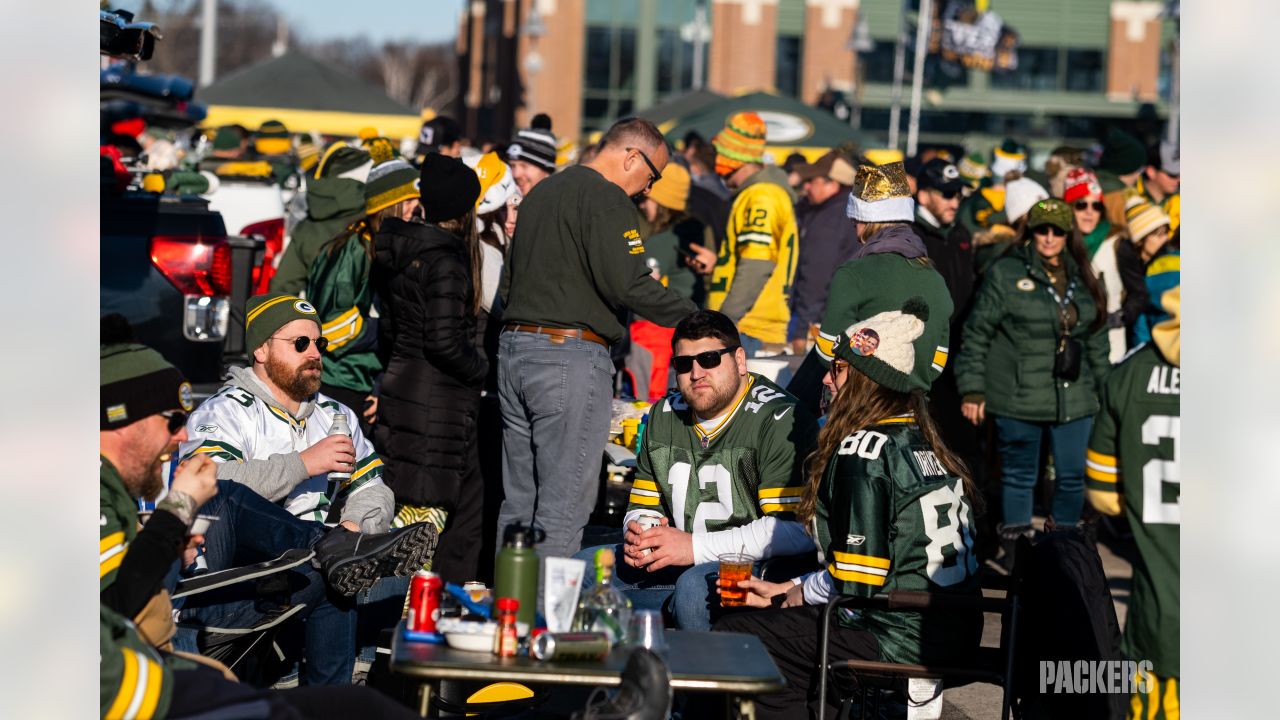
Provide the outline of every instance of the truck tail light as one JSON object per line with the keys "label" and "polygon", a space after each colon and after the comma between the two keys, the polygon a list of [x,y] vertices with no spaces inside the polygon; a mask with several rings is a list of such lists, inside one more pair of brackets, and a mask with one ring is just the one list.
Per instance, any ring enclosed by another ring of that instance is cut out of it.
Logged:
{"label": "truck tail light", "polygon": [[283,217],[250,224],[241,229],[240,236],[259,236],[265,239],[265,251],[261,266],[253,268],[252,277],[254,295],[268,292],[269,283],[275,272],[275,268],[284,246],[285,225]]}
{"label": "truck tail light", "polygon": [[151,260],[160,273],[184,295],[183,334],[188,340],[213,342],[225,340],[229,320],[230,296],[232,282],[231,249],[224,237],[177,236],[154,236],[151,242]]}

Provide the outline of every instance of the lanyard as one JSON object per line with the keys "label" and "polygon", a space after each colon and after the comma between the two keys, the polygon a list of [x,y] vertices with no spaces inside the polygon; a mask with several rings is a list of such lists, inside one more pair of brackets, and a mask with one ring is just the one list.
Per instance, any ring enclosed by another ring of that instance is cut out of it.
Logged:
{"label": "lanyard", "polygon": [[[1069,334],[1069,329],[1067,325],[1068,314],[1067,310],[1073,298],[1076,287],[1076,278],[1073,277],[1069,280],[1067,289],[1064,297],[1059,295],[1051,279],[1047,286],[1047,290],[1053,299],[1055,304],[1058,308],[1062,330],[1062,335],[1065,336]],[[1027,270],[1029,276],[1032,270],[1028,264]]]}

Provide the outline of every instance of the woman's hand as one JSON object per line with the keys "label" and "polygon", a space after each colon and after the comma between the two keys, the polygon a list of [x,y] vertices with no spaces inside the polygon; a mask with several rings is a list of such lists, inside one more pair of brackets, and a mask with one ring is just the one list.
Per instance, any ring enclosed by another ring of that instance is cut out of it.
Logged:
{"label": "woman's hand", "polygon": [[[788,607],[798,607],[804,604],[803,593],[803,586],[788,581],[783,583],[772,583],[753,577],[747,580],[739,581],[738,586],[748,591],[746,597],[747,606],[755,608]],[[781,604],[774,604],[776,596],[782,596]]]}
{"label": "woman's hand", "polygon": [[981,402],[963,402],[961,408],[962,415],[968,420],[975,425],[980,425],[983,421],[985,417],[985,400]]}

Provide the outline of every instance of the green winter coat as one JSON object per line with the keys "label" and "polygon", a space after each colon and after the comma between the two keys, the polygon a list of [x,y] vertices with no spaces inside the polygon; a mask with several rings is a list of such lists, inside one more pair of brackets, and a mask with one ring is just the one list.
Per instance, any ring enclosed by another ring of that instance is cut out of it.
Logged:
{"label": "green winter coat", "polygon": [[1067,252],[1062,255],[1069,277],[1077,280],[1072,302],[1079,318],[1069,333],[1083,344],[1080,376],[1075,382],[1054,378],[1053,369],[1060,328],[1059,311],[1049,290],[1052,283],[1039,255],[1023,244],[1012,249],[987,271],[972,311],[965,324],[962,348],[956,366],[958,389],[968,399],[984,396],[987,414],[1007,416],[1026,421],[1066,422],[1098,412],[1098,390],[1110,366],[1108,361],[1109,343],[1105,326],[1096,332],[1089,330],[1096,313],[1096,304],[1079,277],[1079,268]]}
{"label": "green winter coat", "polygon": [[348,178],[308,178],[306,192],[308,216],[294,228],[288,245],[270,282],[270,291],[297,295],[305,289],[311,266],[323,246],[350,224],[365,215],[364,183]]}

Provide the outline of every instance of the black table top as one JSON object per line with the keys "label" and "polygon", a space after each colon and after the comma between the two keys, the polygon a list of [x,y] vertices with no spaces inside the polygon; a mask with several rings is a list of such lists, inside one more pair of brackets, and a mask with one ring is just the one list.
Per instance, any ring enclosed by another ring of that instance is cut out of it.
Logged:
{"label": "black table top", "polygon": [[[427,680],[442,679],[461,679],[549,684],[617,686],[630,650],[626,647],[615,648],[603,661],[560,660],[542,661],[523,656],[500,658],[491,654],[456,650],[446,645],[409,641],[402,636],[403,623],[394,630],[390,667],[394,672]],[[669,630],[665,631],[668,648],[664,656],[672,673],[672,688],[748,694],[765,694],[782,690],[784,680],[760,640],[752,634]]]}

